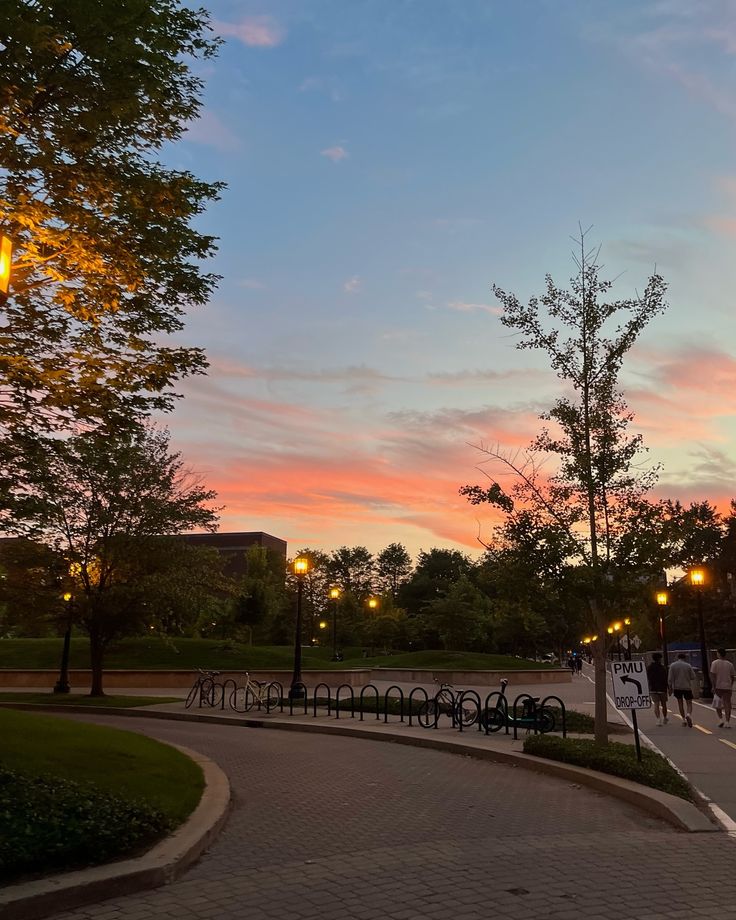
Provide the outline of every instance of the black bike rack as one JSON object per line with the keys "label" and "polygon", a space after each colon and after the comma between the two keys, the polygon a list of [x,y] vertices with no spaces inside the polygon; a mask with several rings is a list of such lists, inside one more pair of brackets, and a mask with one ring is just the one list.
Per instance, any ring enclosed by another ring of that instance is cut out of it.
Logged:
{"label": "black bike rack", "polygon": [[380,714],[379,701],[380,695],[377,687],[371,683],[361,688],[359,699],[360,712],[359,717],[360,721],[363,721],[364,714],[363,709],[364,695],[367,690],[372,690],[375,694],[375,703],[376,719],[380,721]]}
{"label": "black bike rack", "polygon": [[400,708],[400,721],[404,723],[404,698],[405,700],[403,689],[397,685],[392,685],[385,691],[384,700],[384,723],[387,723],[388,717],[389,693],[393,690],[398,690],[399,694]]}
{"label": "black bike rack", "polygon": [[293,716],[294,704],[294,699],[291,694],[291,690],[301,688],[304,690],[303,705],[305,715],[307,714],[308,698],[308,689],[303,682],[297,682],[291,685],[289,695],[289,714]]}
{"label": "black bike rack", "polygon": [[[527,693],[523,693],[518,695],[514,701],[512,710],[513,730],[514,740],[518,740],[518,723],[516,710],[519,700],[529,701],[530,705],[530,710],[531,726],[536,734],[538,733],[537,720],[537,704],[534,697]],[[522,705],[522,714],[524,710],[524,702]]]}
{"label": "black bike rack", "polygon": [[482,731],[481,720],[481,703],[480,696],[475,690],[463,690],[456,699],[453,709],[453,717],[457,712],[457,720],[460,732],[463,732],[463,723],[461,714],[462,710],[462,705],[466,697],[471,698],[477,709],[477,722],[479,731]]}
{"label": "black bike rack", "polygon": [[327,701],[328,715],[331,715],[332,708],[332,700],[330,686],[324,682],[319,684],[314,688],[313,697],[313,716],[317,717],[318,694],[318,690],[324,687],[327,691]]}
{"label": "black bike rack", "polygon": [[[281,712],[283,712],[283,705],[284,689],[282,684],[278,681],[272,681],[271,685],[277,688],[279,700],[278,706],[279,706]],[[269,708],[267,698],[266,705],[266,711],[267,713],[271,711],[276,708],[276,706]]]}
{"label": "black bike rack", "polygon": [[493,708],[501,711],[501,716],[503,720],[503,726],[507,735],[509,732],[508,707],[508,701],[503,692],[499,691],[492,691],[486,697],[483,710],[485,726],[485,735],[491,733],[489,727],[489,721],[487,713],[491,711],[490,700],[496,696],[499,700]]}
{"label": "black bike rack", "polygon": [[424,702],[429,702],[429,696],[426,690],[422,687],[415,687],[410,691],[408,699],[408,723],[410,727],[412,724],[413,712],[413,708],[412,704],[415,694],[420,693],[424,695]]}
{"label": "black bike rack", "polygon": [[[225,707],[225,703],[226,689],[229,684],[232,684],[233,689],[231,693],[237,690],[237,682],[232,678],[227,678],[221,683],[222,688],[221,711],[224,711]],[[228,707],[229,705],[229,698],[228,700]]]}
{"label": "black bike rack", "polygon": [[346,687],[350,693],[351,709],[351,718],[354,718],[355,714],[355,695],[352,686],[348,684],[342,684],[336,689],[335,700],[336,719],[340,719],[340,691]]}
{"label": "black bike rack", "polygon": [[557,695],[549,695],[542,700],[539,707],[541,713],[548,701],[555,701],[559,706],[561,715],[562,731],[562,737],[567,738],[566,715],[566,708],[564,703]]}

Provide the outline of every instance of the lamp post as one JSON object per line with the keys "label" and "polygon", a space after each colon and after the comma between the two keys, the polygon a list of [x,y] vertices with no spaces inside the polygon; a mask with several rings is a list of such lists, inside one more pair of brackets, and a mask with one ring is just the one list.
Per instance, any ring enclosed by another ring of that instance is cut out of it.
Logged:
{"label": "lamp post", "polygon": [[73,592],[67,592],[62,596],[67,606],[67,623],[63,642],[63,646],[59,677],[53,689],[54,694],[68,694],[70,690],[68,671],[73,613]]}
{"label": "lamp post", "polygon": [[659,632],[662,648],[664,667],[669,670],[668,649],[666,634],[664,609],[669,605],[669,593],[665,590],[656,593],[656,601],[660,609],[659,618]]}
{"label": "lamp post", "polygon": [[303,699],[305,695],[305,689],[302,683],[301,664],[302,622],[302,610],[303,580],[309,569],[309,560],[305,557],[298,557],[294,562],[294,571],[297,581],[297,614],[295,635],[294,662],[292,681],[289,693],[289,699]]}
{"label": "lamp post", "polygon": [[0,234],[0,306],[6,302],[9,296],[13,246],[10,238],[4,234]]}
{"label": "lamp post", "polygon": [[701,664],[701,668],[703,676],[702,699],[712,699],[713,695],[711,682],[702,604],[702,590],[705,580],[705,575],[703,569],[697,568],[691,570],[689,574],[691,585],[695,588],[697,603],[697,611],[699,631]]}
{"label": "lamp post", "polygon": [[627,645],[626,643],[627,652],[626,657],[628,661],[632,660],[631,643],[630,629],[629,628],[631,624],[631,618],[627,617],[624,620],[626,635]]}
{"label": "lamp post", "polygon": [[337,618],[340,595],[340,589],[336,586],[334,586],[330,589],[329,596],[333,603],[332,631],[333,649],[332,661],[339,661],[337,638]]}

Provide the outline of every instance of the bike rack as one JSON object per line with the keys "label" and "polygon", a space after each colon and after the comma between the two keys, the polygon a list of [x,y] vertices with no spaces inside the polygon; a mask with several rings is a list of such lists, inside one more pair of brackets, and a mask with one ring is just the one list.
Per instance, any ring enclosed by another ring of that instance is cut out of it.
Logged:
{"label": "bike rack", "polygon": [[319,684],[314,688],[313,699],[313,715],[316,719],[317,713],[317,693],[320,688],[324,687],[327,691],[327,698],[328,716],[331,715],[332,700],[330,686],[323,682]]}
{"label": "bike rack", "polygon": [[[222,689],[221,711],[224,711],[225,707],[225,703],[226,689],[229,684],[232,684],[233,688],[233,691],[237,690],[237,682],[232,678],[227,678],[221,683]],[[228,700],[228,707],[230,708],[229,698]]]}
{"label": "bike rack", "polygon": [[375,693],[375,703],[376,719],[380,721],[379,698],[380,695],[377,687],[373,684],[369,684],[364,686],[361,690],[359,699],[360,711],[359,718],[362,722],[364,714],[363,709],[364,695],[366,690],[373,690]]}
{"label": "bike rack", "polygon": [[340,699],[340,692],[343,688],[347,688],[350,692],[351,710],[351,718],[354,718],[355,712],[354,706],[355,704],[355,698],[352,686],[348,684],[342,684],[336,689],[335,701],[336,719],[339,719],[340,715],[340,709],[339,705]]}
{"label": "bike rack", "polygon": [[389,691],[394,690],[399,690],[400,710],[400,721],[404,723],[404,693],[402,688],[397,685],[391,685],[386,691],[384,697],[384,723],[387,723],[388,719],[388,713]]}
{"label": "bike rack", "polygon": [[481,706],[481,702],[479,694],[475,691],[470,689],[462,691],[456,699],[453,709],[453,715],[456,711],[458,715],[457,721],[459,726],[459,731],[463,732],[463,725],[462,718],[459,714],[461,711],[463,702],[466,697],[470,697],[477,708],[477,720],[479,731],[483,730],[480,724]]}
{"label": "bike rack", "polygon": [[[277,704],[280,708],[280,710],[283,714],[283,703],[284,689],[282,684],[278,681],[272,681],[271,684],[278,689],[279,703]],[[266,712],[268,713],[277,708],[276,706],[269,708],[268,703],[268,697],[266,703]]]}
{"label": "bike rack", "polygon": [[424,702],[429,702],[429,696],[426,690],[422,687],[415,687],[410,691],[408,699],[408,723],[411,728],[412,723],[413,711],[412,702],[416,693],[420,693],[424,695]]}
{"label": "bike rack", "polygon": [[555,701],[559,706],[561,714],[562,732],[562,737],[567,738],[566,717],[566,708],[564,703],[557,695],[550,695],[545,697],[540,704],[540,713],[549,700]]}
{"label": "bike rack", "polygon": [[[487,696],[484,703],[483,714],[488,713],[491,709],[489,702],[493,697],[498,697],[498,701],[492,709],[500,709],[502,713],[503,723],[505,729],[505,733],[509,734],[508,705],[508,701],[504,694],[500,691],[492,691]],[[490,732],[488,726],[489,722],[487,716],[485,719],[485,733],[487,736]]]}
{"label": "bike rack", "polygon": [[302,681],[291,684],[289,696],[289,714],[293,716],[294,703],[294,699],[291,695],[291,689],[298,688],[303,688],[305,692],[303,700],[304,710],[304,714],[307,715],[308,695],[308,689]]}
{"label": "bike rack", "polygon": [[532,726],[536,735],[538,733],[537,722],[537,705],[534,697],[527,693],[523,693],[518,695],[514,701],[512,713],[514,736],[514,740],[518,740],[518,736],[517,731],[518,727],[518,723],[516,711],[519,700],[529,700],[531,704],[531,714]]}

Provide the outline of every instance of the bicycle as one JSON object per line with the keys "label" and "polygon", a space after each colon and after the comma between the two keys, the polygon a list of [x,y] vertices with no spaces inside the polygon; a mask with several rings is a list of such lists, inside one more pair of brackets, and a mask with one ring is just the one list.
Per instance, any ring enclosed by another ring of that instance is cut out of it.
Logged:
{"label": "bicycle", "polygon": [[487,707],[481,715],[481,723],[488,732],[495,733],[508,726],[510,727],[525,728],[528,732],[534,730],[542,734],[554,731],[556,727],[556,721],[554,713],[549,706],[538,707],[540,698],[528,695],[522,696],[521,710],[518,716],[510,713],[506,693],[508,680],[504,678],[501,682],[501,688],[498,694],[499,698],[495,706]]}
{"label": "bicycle", "polygon": [[204,705],[212,707],[219,705],[222,700],[223,686],[216,682],[215,678],[219,676],[221,672],[213,670],[205,670],[198,668],[198,675],[193,684],[185,701],[185,708],[190,708],[194,703],[199,695],[199,707]]}
{"label": "bicycle", "polygon": [[240,712],[250,711],[255,705],[259,709],[264,708],[268,712],[280,705],[282,696],[282,687],[277,681],[262,682],[251,679],[249,673],[245,672],[246,684],[242,687],[236,687],[230,694],[229,705],[234,710]]}
{"label": "bicycle", "polygon": [[460,701],[464,691],[455,689],[450,683],[441,683],[439,688],[434,697],[421,704],[417,717],[420,725],[424,727],[429,727],[436,724],[441,714],[446,714],[450,716],[454,723],[461,723],[465,727],[471,726],[478,720],[478,707],[471,699]]}

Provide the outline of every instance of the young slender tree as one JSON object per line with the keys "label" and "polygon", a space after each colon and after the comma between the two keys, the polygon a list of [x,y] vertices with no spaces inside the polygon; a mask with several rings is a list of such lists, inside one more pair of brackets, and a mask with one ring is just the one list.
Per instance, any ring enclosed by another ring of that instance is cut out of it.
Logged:
{"label": "young slender tree", "polygon": [[[512,516],[525,507],[534,510],[544,522],[568,534],[574,554],[587,571],[586,591],[592,629],[599,637],[594,646],[596,742],[607,742],[605,658],[610,589],[617,579],[616,548],[656,479],[658,470],[641,466],[642,436],[628,432],[632,417],[620,389],[619,376],[625,356],[650,321],[665,309],[666,282],[656,272],[650,277],[642,294],[624,300],[607,300],[613,283],[600,277],[599,250],[589,248],[582,230],[573,255],[577,270],[568,290],[557,287],[548,274],[544,293],[524,305],[513,295],[494,285],[494,293],[503,306],[502,324],[519,335],[517,348],[542,350],[567,391],[542,418],[547,423],[527,451],[512,453],[497,447],[480,446],[488,463],[499,466],[512,475],[514,484],[507,492],[486,464],[481,467],[491,483],[486,489],[471,485],[461,490],[473,503],[490,502]],[[548,474],[542,463],[549,457],[556,458],[556,468]]]}
{"label": "young slender tree", "polygon": [[111,419],[119,426],[136,414],[170,408],[176,380],[207,367],[202,351],[170,341],[182,327],[186,309],[206,303],[217,278],[202,271],[199,263],[214,252],[214,239],[195,228],[192,223],[223,186],[201,181],[188,171],[171,168],[161,161],[163,147],[180,138],[199,110],[202,82],[190,65],[211,58],[217,47],[206,10],[189,8],[178,0],[120,0],[106,4],[77,0],[4,0],[0,20],[0,228],[15,244],[10,298],[0,312],[0,434],[17,426],[60,427],[71,421]]}
{"label": "young slender tree", "polygon": [[[211,504],[215,496],[185,467],[179,454],[169,452],[169,435],[164,431],[139,427],[114,435],[96,429],[65,439],[29,439],[25,446],[21,444],[13,460],[14,480],[8,504],[0,513],[0,521],[8,531],[31,538],[49,547],[65,558],[69,578],[73,580],[77,621],[89,635],[92,673],[91,695],[101,695],[104,654],[111,641],[139,629],[142,619],[153,614],[145,609],[146,585],[163,595],[166,584],[171,601],[193,566],[193,558],[171,537],[194,528],[216,529],[217,515]],[[154,607],[156,594],[149,597]]]}

